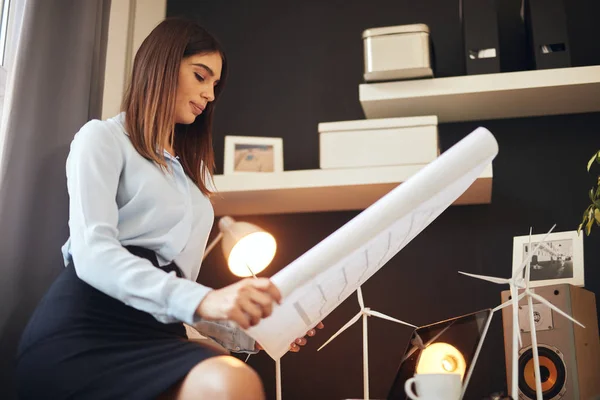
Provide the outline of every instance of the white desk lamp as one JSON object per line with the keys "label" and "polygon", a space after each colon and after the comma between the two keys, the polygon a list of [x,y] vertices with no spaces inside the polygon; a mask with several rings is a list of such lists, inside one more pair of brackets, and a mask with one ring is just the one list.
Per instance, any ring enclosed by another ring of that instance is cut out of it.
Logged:
{"label": "white desk lamp", "polygon": [[256,225],[246,222],[236,221],[232,218],[228,216],[223,216],[219,221],[218,226],[220,231],[216,238],[208,245],[203,256],[203,260],[218,243],[222,240],[222,248],[224,256],[232,273],[237,276],[242,277],[254,276],[264,270],[270,263],[274,257],[276,252],[276,242],[273,236]]}
{"label": "white desk lamp", "polygon": [[[216,238],[207,246],[203,258],[203,260],[218,243],[222,240],[222,248],[224,256],[227,261],[230,271],[235,275],[241,277],[247,277],[251,276],[256,277],[256,274],[262,271],[270,264],[276,253],[276,242],[273,236],[256,225],[247,222],[235,221],[232,217],[224,216],[219,221],[218,226],[220,231]],[[276,396],[278,400],[282,399],[281,382],[281,369],[280,358],[276,362]]]}

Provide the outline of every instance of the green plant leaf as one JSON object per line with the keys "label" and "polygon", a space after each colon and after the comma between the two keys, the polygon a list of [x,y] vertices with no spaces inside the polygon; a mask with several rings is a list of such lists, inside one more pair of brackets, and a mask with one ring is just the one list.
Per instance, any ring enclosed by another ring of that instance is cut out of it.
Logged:
{"label": "green plant leaf", "polygon": [[587,171],[589,172],[591,168],[592,164],[593,166],[594,161],[596,161],[598,157],[598,153],[595,153],[588,162],[587,165]]}
{"label": "green plant leaf", "polygon": [[600,184],[596,189],[595,196],[594,195],[595,199],[600,199]]}
{"label": "green plant leaf", "polygon": [[594,188],[590,189],[589,193],[589,197],[590,201],[592,201],[593,203],[594,199],[594,189],[592,189]]}
{"label": "green plant leaf", "polygon": [[583,216],[582,221],[579,226],[578,228],[578,232],[580,231],[585,227],[588,220],[589,210],[591,206],[589,206],[586,210]]}
{"label": "green plant leaf", "polygon": [[588,236],[590,235],[592,226],[593,226],[594,219],[589,219],[586,225],[586,232]]}
{"label": "green plant leaf", "polygon": [[600,225],[600,209],[596,209],[595,212],[595,218],[598,225]]}
{"label": "green plant leaf", "polygon": [[586,209],[583,214],[583,218],[582,216],[584,223],[590,211],[590,208],[594,207],[591,205],[589,205]]}

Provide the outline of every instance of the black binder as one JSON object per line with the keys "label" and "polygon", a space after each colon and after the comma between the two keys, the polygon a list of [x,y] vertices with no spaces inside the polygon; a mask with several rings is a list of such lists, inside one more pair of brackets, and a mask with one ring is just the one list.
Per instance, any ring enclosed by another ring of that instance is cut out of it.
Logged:
{"label": "black binder", "polygon": [[525,0],[525,15],[532,68],[539,69],[562,68],[571,66],[571,61],[565,10],[563,0]]}
{"label": "black binder", "polygon": [[492,73],[500,73],[500,59],[498,25],[498,16],[496,8],[495,0],[462,0],[462,22],[465,54],[466,70],[468,75]]}

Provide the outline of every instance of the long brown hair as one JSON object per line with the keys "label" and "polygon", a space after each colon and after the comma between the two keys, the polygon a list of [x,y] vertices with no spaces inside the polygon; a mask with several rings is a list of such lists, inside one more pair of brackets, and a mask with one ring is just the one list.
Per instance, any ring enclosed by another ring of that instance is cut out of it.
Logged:
{"label": "long brown hair", "polygon": [[[143,42],[135,55],[131,79],[123,100],[122,109],[126,113],[125,126],[134,147],[144,157],[155,162],[164,169],[169,170],[164,154],[164,144],[169,140],[179,158],[185,172],[205,195],[209,195],[213,192],[207,187],[207,180],[211,180],[214,172],[214,153],[212,145],[212,125],[215,102],[222,90],[227,76],[227,64],[225,54],[217,40],[204,29],[193,21],[177,18],[169,18],[160,23]],[[208,103],[204,111],[189,125],[175,124],[175,111],[177,86],[180,64],[183,58],[197,54],[218,52],[222,58],[222,69],[220,81],[215,90],[215,101]]]}

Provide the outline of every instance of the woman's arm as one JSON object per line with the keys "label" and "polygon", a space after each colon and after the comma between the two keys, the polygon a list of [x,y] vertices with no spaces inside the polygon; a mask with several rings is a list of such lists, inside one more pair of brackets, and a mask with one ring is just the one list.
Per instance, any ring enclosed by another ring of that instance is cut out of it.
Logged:
{"label": "woman's arm", "polygon": [[197,307],[211,289],[186,279],[182,279],[154,267],[148,260],[132,255],[121,244],[118,239],[118,208],[116,202],[116,197],[119,180],[124,163],[124,156],[117,140],[101,121],[90,121],[75,135],[67,162],[67,178],[70,201],[69,206],[70,214],[69,223],[71,239],[71,251],[77,275],[84,281],[99,290],[137,309],[150,313],[158,320],[165,323],[181,321],[189,324],[193,323]]}
{"label": "woman's arm", "polygon": [[67,163],[67,178],[70,200],[70,215],[71,251],[77,275],[84,281],[99,290],[139,310],[150,313],[158,320],[165,323],[182,321],[191,325],[203,319],[210,321],[232,321],[245,329],[258,323],[260,319],[271,314],[273,301],[281,301],[280,292],[267,278],[245,279],[223,288],[215,290],[186,279],[179,278],[153,266],[148,260],[133,255],[122,246],[118,239],[118,207],[116,201],[117,190],[124,163],[124,156],[117,140],[101,121],[91,121],[80,130],[73,140]]}

